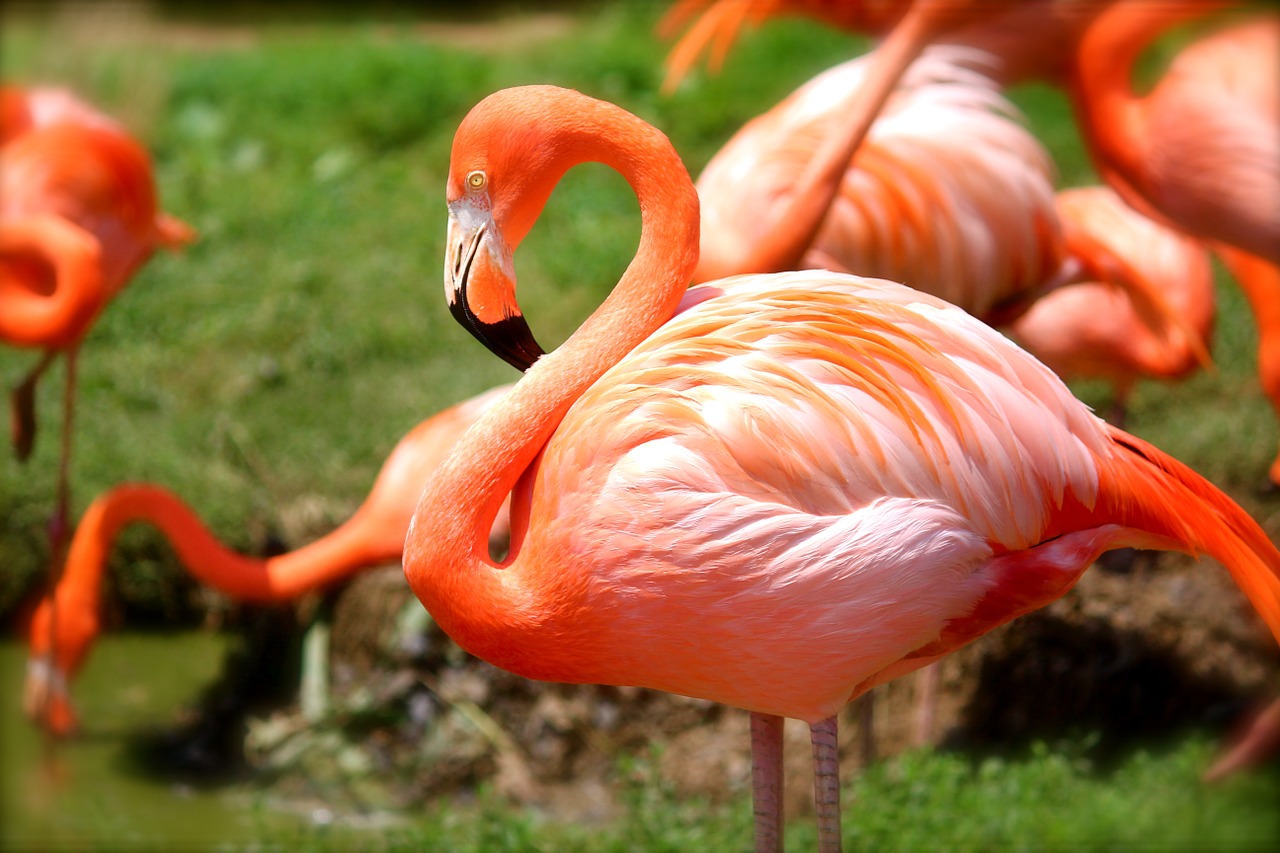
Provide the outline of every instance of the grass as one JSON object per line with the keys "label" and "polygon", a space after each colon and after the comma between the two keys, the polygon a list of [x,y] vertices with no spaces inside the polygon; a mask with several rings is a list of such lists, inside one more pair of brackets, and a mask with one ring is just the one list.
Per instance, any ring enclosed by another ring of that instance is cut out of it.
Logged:
{"label": "grass", "polygon": [[[195,42],[170,39],[118,9],[6,18],[1,56],[6,80],[65,82],[127,122],[153,151],[164,208],[198,227],[201,239],[182,255],[156,257],[101,317],[82,352],[74,466],[76,511],[120,480],[153,480],[178,492],[230,547],[260,552],[271,533],[296,546],[345,520],[365,494],[384,456],[415,423],[446,405],[516,376],[477,344],[448,316],[439,286],[444,234],[443,182],[453,130],[470,105],[495,88],[527,82],[559,83],[616,101],[665,129],[695,175],[732,131],[813,73],[863,49],[863,42],[796,19],[748,33],[720,76],[698,75],[671,99],[657,95],[663,45],[649,35],[661,6],[647,3],[555,5],[466,43],[401,9],[379,21],[277,20],[246,28],[238,21],[199,25]],[[849,842],[876,849],[936,849],[939,833],[961,850],[1219,846],[1239,850],[1275,838],[1275,774],[1237,782],[1222,798],[1203,796],[1194,778],[1208,747],[1193,741],[1171,756],[1140,756],[1105,779],[1067,753],[1045,752],[1031,762],[970,764],[957,756],[906,756],[854,783],[857,818],[846,829]],[[1135,398],[1130,427],[1226,488],[1275,535],[1280,529],[1276,505],[1252,494],[1276,448],[1276,424],[1257,388],[1252,324],[1240,295],[1223,280],[1214,372],[1173,387],[1145,385]],[[589,167],[569,175],[518,258],[526,313],[544,346],[563,341],[614,282],[635,248],[639,216],[627,186],[607,169]],[[746,812],[679,800],[641,766],[626,819],[600,832],[551,825],[483,798],[472,816],[440,811],[429,828],[406,830],[402,845],[454,850],[732,849],[747,844]],[[53,502],[61,373],[54,371],[40,390],[38,451],[26,466],[0,455],[0,615],[38,585],[48,562],[42,524]],[[133,619],[190,617],[189,583],[157,533],[137,529],[124,536],[111,561],[113,597]],[[1027,86],[1012,95],[1058,161],[1064,186],[1092,177],[1060,93]],[[0,380],[10,385],[33,363],[29,353],[0,349]],[[813,837],[802,821],[791,835],[792,849],[809,849]],[[1104,389],[1084,383],[1076,389],[1087,402],[1102,405]]]}
{"label": "grass", "polygon": [[[1024,760],[973,759],[957,754],[926,751],[907,752],[876,766],[845,786],[843,836],[847,849],[886,851],[1093,851],[1132,849],[1171,851],[1244,851],[1272,849],[1280,837],[1280,815],[1275,808],[1276,773],[1236,778],[1221,788],[1205,789],[1197,776],[1213,752],[1209,743],[1193,737],[1170,750],[1137,752],[1115,769],[1103,774],[1085,758],[1086,741],[1036,746]],[[358,838],[363,849],[512,853],[531,851],[582,853],[675,853],[692,850],[748,850],[751,843],[750,812],[745,801],[722,804],[679,797],[653,769],[652,756],[627,760],[620,769],[626,810],[618,820],[602,826],[565,825],[531,811],[514,810],[485,790],[467,807],[433,805],[411,825],[380,831],[376,842],[339,827],[317,828],[299,836],[280,832],[278,841],[317,850],[344,849]],[[788,826],[787,851],[816,850],[816,829],[812,817],[801,817]]]}

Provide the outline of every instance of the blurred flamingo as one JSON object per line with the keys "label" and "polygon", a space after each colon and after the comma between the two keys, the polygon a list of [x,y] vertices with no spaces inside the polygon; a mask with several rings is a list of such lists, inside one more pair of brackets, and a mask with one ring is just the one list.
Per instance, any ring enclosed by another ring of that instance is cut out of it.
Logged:
{"label": "blurred flamingo", "polygon": [[817,268],[891,278],[941,297],[981,317],[994,317],[1027,300],[1056,276],[1066,258],[1053,201],[1054,168],[1046,151],[1022,124],[1014,107],[998,93],[995,83],[969,65],[982,59],[968,50],[932,48],[911,65],[851,162],[844,148],[844,104],[865,85],[875,57],[861,57],[823,72],[765,113],[749,122],[712,158],[696,183],[702,204],[701,251],[695,282],[741,273]]}
{"label": "blurred flamingo", "polygon": [[[1134,211],[1107,187],[1087,187],[1060,191],[1056,199],[1069,253],[1083,265],[1079,279],[1042,297],[1009,327],[1012,338],[1063,378],[1102,378],[1112,387],[1112,424],[1123,426],[1128,398],[1136,382],[1143,377],[1174,382],[1211,363],[1207,352],[1215,318],[1214,280],[1208,251],[1200,242],[1162,226]],[[1163,310],[1153,311],[1133,298],[1135,292],[1162,292],[1165,297]],[[1117,287],[1110,282],[1119,279],[1143,279],[1147,283],[1139,288]],[[1179,318],[1177,325],[1171,325],[1169,315]]]}
{"label": "blurred flamingo", "polygon": [[[174,548],[181,562],[195,577],[236,600],[252,602],[287,601],[350,576],[358,571],[400,559],[406,532],[423,482],[469,425],[508,389],[505,385],[464,401],[420,423],[400,440],[383,465],[367,498],[349,519],[332,532],[292,552],[263,559],[238,554],[223,547],[179,498],[157,485],[123,484],[103,493],[88,507],[71,541],[64,573],[53,594],[43,600],[32,618],[24,706],[27,714],[53,735],[69,735],[79,727],[69,693],[69,684],[83,665],[98,634],[102,578],[114,539],[126,525],[145,522],[158,528]],[[504,509],[498,516],[489,535],[495,552],[505,549],[510,523]]]}
{"label": "blurred flamingo", "polygon": [[158,211],[150,159],[144,149],[114,122],[58,90],[39,90],[28,100],[10,88],[4,96],[5,142],[0,149],[0,339],[11,345],[42,350],[44,355],[11,392],[13,444],[20,460],[30,455],[34,440],[36,383],[58,354],[66,355],[67,368],[56,504],[49,528],[54,562],[56,566],[69,514],[69,476],[76,362],[81,344],[100,312],[158,247],[175,248],[193,240],[194,232],[187,225]]}
{"label": "blurred flamingo", "polygon": [[[662,91],[673,92],[705,51],[709,53],[710,70],[718,72],[745,22],[756,24],[773,17],[800,16],[816,19],[837,29],[882,39],[894,49],[885,52],[877,79],[889,88],[928,43],[959,45],[980,49],[992,56],[991,77],[1004,86],[1035,80],[1061,82],[1068,75],[1076,43],[1086,24],[1113,0],[1018,0],[1014,2],[954,0],[720,0],[678,0],[658,24],[658,36],[671,39],[682,26],[690,25],[668,54]],[[866,102],[873,113],[874,95]]]}
{"label": "blurred flamingo", "polygon": [[[455,137],[447,187],[450,216],[445,278],[450,307],[484,343],[528,371],[460,441],[425,486],[405,543],[405,576],[438,624],[471,653],[525,677],[564,682],[646,686],[748,709],[752,715],[757,850],[780,850],[781,719],[795,716],[812,726],[820,846],[840,848],[835,713],[849,700],[882,682],[927,665],[999,625],[1061,597],[1101,552],[1125,546],[1207,552],[1224,564],[1280,639],[1280,554],[1249,516],[1208,482],[1154,447],[1095,418],[1053,374],[1002,335],[955,306],[897,284],[822,271],[746,276],[687,290],[698,256],[699,199],[672,145],[658,130],[611,104],[556,87],[520,87],[489,96],[465,118]],[[619,171],[637,192],[643,222],[637,255],[601,307],[556,352],[538,357],[517,302],[513,256],[563,173],[584,160],[602,162]],[[492,520],[512,488],[512,552],[495,564],[484,541]]]}
{"label": "blurred flamingo", "polygon": [[[1136,94],[1132,80],[1134,63],[1145,48],[1172,26],[1200,16],[1222,4],[1201,2],[1168,3],[1122,2],[1107,9],[1086,31],[1081,41],[1072,95],[1082,134],[1100,175],[1133,207],[1212,244],[1247,294],[1259,325],[1259,368],[1264,390],[1280,412],[1280,324],[1275,323],[1275,304],[1280,298],[1280,67],[1280,16],[1267,15],[1236,22],[1191,42],[1178,55],[1148,94]],[[1280,487],[1279,455],[1271,466],[1270,482]]]}
{"label": "blurred flamingo", "polygon": [[52,86],[21,87],[10,85],[0,85],[0,145],[22,134],[34,129],[58,123],[66,123],[102,127],[123,132],[123,128],[116,120],[85,102],[68,89]]}

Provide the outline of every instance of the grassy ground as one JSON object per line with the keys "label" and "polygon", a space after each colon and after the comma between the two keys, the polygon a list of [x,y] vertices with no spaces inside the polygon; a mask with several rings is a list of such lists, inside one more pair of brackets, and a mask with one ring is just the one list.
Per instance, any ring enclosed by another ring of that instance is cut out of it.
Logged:
{"label": "grassy ground", "polygon": [[[484,28],[395,17],[337,23],[319,15],[264,24],[172,20],[163,28],[118,6],[4,21],[2,67],[7,80],[65,82],[130,124],[154,152],[163,206],[200,229],[201,239],[183,255],[157,257],[103,316],[82,350],[74,475],[77,513],[99,492],[122,480],[158,481],[182,495],[227,543],[243,550],[261,549],[270,533],[295,546],[341,522],[364,496],[386,452],[416,422],[446,405],[516,376],[469,337],[447,314],[440,287],[444,231],[443,181],[453,130],[470,105],[497,87],[530,82],[556,82],[616,101],[666,130],[695,174],[735,127],[821,68],[862,49],[862,42],[796,20],[750,34],[719,78],[700,77],[671,99],[656,94],[664,45],[651,36],[658,4],[586,4],[495,19]],[[1194,743],[1165,763],[1144,760],[1099,784],[1068,755],[1049,755],[1032,769],[901,762],[867,778],[855,796],[869,806],[850,838],[877,849],[926,849],[940,819],[962,849],[1175,846],[1180,838],[1196,839],[1215,809],[1190,809],[1199,795],[1187,767],[1205,755]],[[1215,372],[1174,387],[1144,386],[1134,403],[1130,427],[1223,485],[1275,534],[1280,531],[1278,506],[1253,494],[1275,449],[1276,428],[1253,371],[1254,333],[1241,297],[1223,281]],[[526,313],[544,347],[558,344],[602,297],[630,258],[639,228],[635,202],[620,179],[601,168],[586,168],[569,176],[518,259]],[[445,849],[721,849],[724,837],[746,840],[741,808],[706,829],[706,810],[638,785],[634,814],[615,838],[564,834],[539,842],[540,823],[520,816],[435,827]],[[0,453],[0,613],[6,613],[46,568],[43,522],[51,507],[62,374],[55,371],[41,390],[38,452],[25,466]],[[183,613],[185,583],[170,552],[152,532],[128,532],[112,560],[118,597],[137,615]],[[1056,91],[1030,86],[1013,94],[1060,164],[1063,186],[1091,180],[1064,102]],[[1274,776],[1240,786],[1218,841],[1240,848],[1278,832],[1241,818],[1276,800]],[[10,385],[33,363],[30,353],[0,350],[0,381]],[[986,805],[971,825],[941,805],[959,796]],[[1014,807],[1016,789],[1033,790],[1037,807]],[[1101,388],[1083,384],[1078,391],[1091,404],[1105,403]],[[1077,807],[1094,815],[1082,830],[1070,816]]]}

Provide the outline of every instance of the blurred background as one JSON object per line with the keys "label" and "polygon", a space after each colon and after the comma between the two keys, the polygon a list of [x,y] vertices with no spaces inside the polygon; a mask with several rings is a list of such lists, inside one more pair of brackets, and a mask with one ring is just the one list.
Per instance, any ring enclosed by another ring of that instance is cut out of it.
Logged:
{"label": "blurred background", "polygon": [[[821,70],[869,49],[871,41],[800,17],[747,28],[718,74],[700,67],[670,96],[659,93],[669,41],[654,32],[667,3],[555,2],[483,5],[444,1],[414,4],[4,3],[0,65],[5,83],[63,85],[121,122],[151,152],[161,207],[199,232],[191,246],[152,258],[100,317],[80,350],[71,518],[100,493],[125,480],[159,483],[180,497],[227,548],[259,557],[296,548],[336,528],[358,507],[397,440],[428,415],[517,376],[451,319],[442,296],[444,184],[453,132],[470,106],[496,88],[535,82],[566,85],[622,105],[667,132],[694,176],[740,126]],[[101,593],[102,636],[75,687],[81,736],[54,744],[21,716],[27,622],[46,583],[64,371],[55,364],[36,398],[40,433],[28,462],[0,453],[0,657],[3,784],[0,841],[6,849],[306,845],[449,849],[747,849],[750,832],[746,714],[642,691],[533,685],[469,659],[432,626],[393,563],[282,605],[244,605],[196,581],[152,526],[125,528],[111,552]],[[913,685],[890,684],[876,714],[874,767],[850,756],[848,833],[876,849],[1114,847],[1257,849],[1280,842],[1280,777],[1275,764],[1209,789],[1197,780],[1233,723],[1280,687],[1280,655],[1224,572],[1210,562],[1163,554],[1117,571],[1093,570],[1068,598],[947,660],[930,744],[912,741]],[[1176,384],[1139,383],[1125,427],[1187,463],[1234,497],[1274,538],[1280,530],[1280,498],[1261,489],[1280,431],[1256,378],[1256,331],[1242,295],[1219,268],[1213,369]],[[519,255],[522,306],[544,348],[560,343],[611,288],[633,253],[639,228],[636,200],[616,173],[591,165],[569,174]],[[1008,93],[1055,161],[1058,187],[1097,183],[1064,95],[1048,85],[1022,84]],[[35,362],[31,351],[0,347],[0,379],[12,386]],[[1163,39],[1143,62],[1156,70],[1196,31],[1192,26]],[[1110,402],[1103,382],[1072,382],[1076,394],[1102,412]],[[790,785],[793,815],[808,808],[802,763]],[[813,846],[801,821],[788,849]],[[792,757],[808,762],[803,729]]]}

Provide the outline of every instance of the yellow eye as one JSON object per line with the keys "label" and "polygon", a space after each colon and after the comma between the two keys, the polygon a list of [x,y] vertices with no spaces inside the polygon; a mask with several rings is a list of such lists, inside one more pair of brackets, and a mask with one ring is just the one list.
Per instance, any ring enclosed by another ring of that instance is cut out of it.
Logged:
{"label": "yellow eye", "polygon": [[479,190],[484,188],[487,182],[487,177],[484,171],[480,170],[476,170],[469,173],[466,178],[467,187],[471,190]]}

